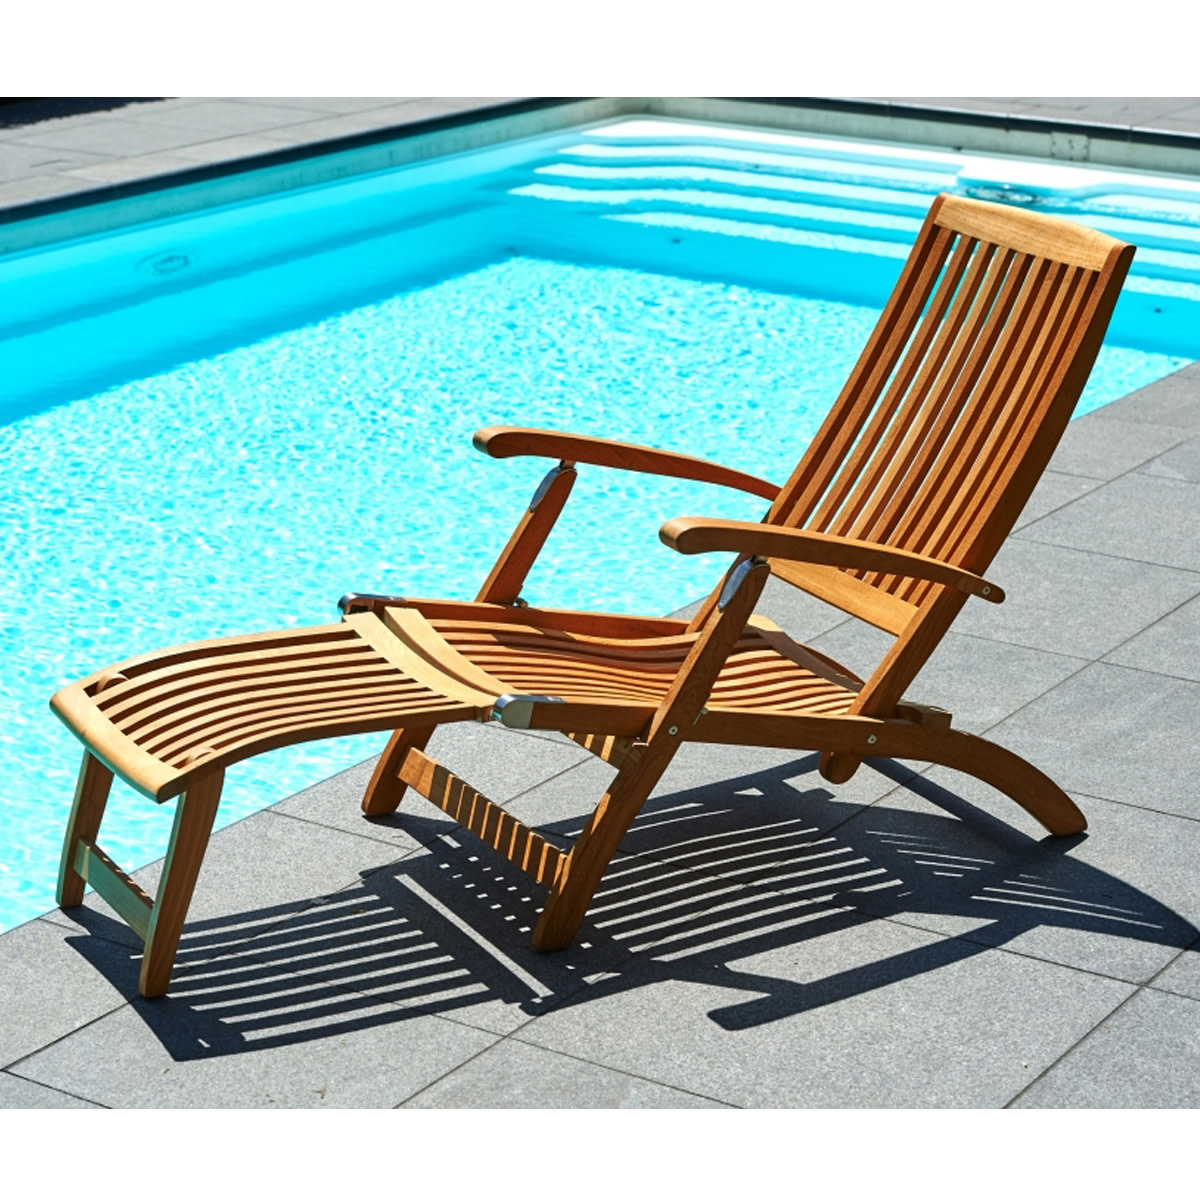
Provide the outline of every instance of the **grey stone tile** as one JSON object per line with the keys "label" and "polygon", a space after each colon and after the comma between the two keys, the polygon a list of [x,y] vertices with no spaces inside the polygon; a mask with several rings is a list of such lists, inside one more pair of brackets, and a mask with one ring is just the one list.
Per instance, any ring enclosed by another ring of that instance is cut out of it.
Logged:
{"label": "grey stone tile", "polygon": [[1195,735],[1200,704],[1200,684],[1168,678],[1107,663],[1094,663],[998,726],[988,735],[1034,763],[1068,792],[1096,796],[1153,810],[1200,820],[1200,748]]}
{"label": "grey stone tile", "polygon": [[1135,996],[1018,1098],[1013,1108],[1200,1108],[1200,1002],[1147,989]]}
{"label": "grey stone tile", "polygon": [[20,130],[21,136],[7,139],[19,145],[66,151],[77,150],[121,159],[152,154],[195,143],[198,139],[195,130],[157,124],[144,120],[107,116],[75,121],[70,120],[56,123],[43,123]]}
{"label": "grey stone tile", "polygon": [[197,100],[181,107],[151,106],[134,110],[120,119],[190,134],[190,141],[206,141],[219,137],[261,133],[275,128],[298,124],[321,114],[319,108],[308,111],[291,106],[278,106],[250,99],[229,100],[224,98]]}
{"label": "grey stone tile", "polygon": [[[683,862],[705,874],[737,875],[750,865],[741,861],[736,846],[759,837],[773,836],[785,843],[824,833],[898,785],[894,779],[867,766],[845,785],[828,785],[817,773],[818,754],[795,750],[685,743],[665,772],[621,844],[622,853]],[[616,772],[594,759],[505,806],[516,817],[566,846],[576,838]]]}
{"label": "grey stone tile", "polygon": [[838,831],[842,840],[898,884],[864,893],[860,907],[874,915],[1133,983],[1147,983],[1196,938],[1200,917],[1200,823],[1088,797],[1075,797],[1090,822],[1087,837],[1053,838],[1008,797],[973,778],[937,767],[882,800]]}
{"label": "grey stone tile", "polygon": [[101,161],[103,155],[71,151],[54,151],[32,146],[27,146],[0,139],[0,184],[61,171],[68,168],[81,166],[91,162]]}
{"label": "grey stone tile", "polygon": [[592,978],[617,969],[629,958],[629,949],[587,927],[570,949],[547,956],[532,949],[531,934],[546,893],[515,867],[465,833],[446,836],[399,863],[366,876],[363,881],[271,929],[250,943],[235,965],[224,960],[181,978],[174,993],[183,996],[194,988],[216,995],[253,995],[267,978],[303,979],[309,989],[333,988],[340,994],[352,992],[370,1004],[385,1003],[409,1015],[436,1014],[500,1034],[508,1033],[568,996]]}
{"label": "grey stone tile", "polygon": [[282,990],[236,1000],[218,994],[207,1007],[194,992],[191,1002],[170,996],[151,1002],[139,1000],[22,1062],[20,1077],[61,1089],[109,1107],[206,1108],[393,1107],[493,1043],[495,1035],[428,1015],[409,1016],[389,1004],[364,1004],[361,996],[332,993],[317,998],[301,982],[295,995]]}
{"label": "grey stone tile", "polygon": [[37,1109],[64,1108],[87,1109],[101,1107],[64,1092],[27,1081],[5,1072],[0,1072],[0,1109]]}
{"label": "grey stone tile", "polygon": [[1107,407],[1070,423],[1051,461],[1051,468],[1057,471],[1099,479],[1110,480],[1149,461],[1184,440],[1187,436],[1184,431],[1165,426],[1125,420],[1109,415]]}
{"label": "grey stone tile", "polygon": [[1177,427],[1193,434],[1200,433],[1200,363],[1193,363],[1168,376],[1105,406],[1104,412],[1107,418]]}
{"label": "grey stone tile", "polygon": [[96,162],[64,172],[68,176],[89,182],[113,184],[177,172],[195,167],[195,160],[173,150]]}
{"label": "grey stone tile", "polygon": [[1131,986],[883,921],[853,921],[829,930],[819,923],[778,931],[773,941],[730,945],[684,959],[649,962],[636,974],[591,985],[576,1003],[560,1006],[516,1033],[515,1038],[740,1106],[986,1107],[1005,1103],[1131,993]]}
{"label": "grey stone tile", "polygon": [[1136,473],[1132,473],[1109,483],[1072,504],[1024,528],[1020,538],[1086,550],[1103,549],[1106,553],[1129,559],[1200,572],[1200,484]]}
{"label": "grey stone tile", "polygon": [[1039,481],[1030,498],[1013,528],[1014,532],[1081,497],[1099,485],[1101,481],[1057,471],[1048,470]]}
{"label": "grey stone tile", "polygon": [[1145,464],[1140,468],[1141,473],[1192,482],[1200,484],[1200,437],[1194,437],[1178,445],[1166,453],[1161,455]]}
{"label": "grey stone tile", "polygon": [[88,186],[86,181],[55,174],[46,174],[0,184],[0,208],[6,208],[85,190]]}
{"label": "grey stone tile", "polygon": [[178,148],[172,154],[196,163],[218,163],[268,153],[288,147],[291,143],[284,139],[263,134],[248,134],[227,137]]}
{"label": "grey stone tile", "polygon": [[360,98],[338,97],[257,97],[252,99],[238,98],[227,98],[234,103],[247,103],[297,109],[322,115],[359,112],[381,107],[387,107],[406,102],[410,98],[398,97],[378,97]]}
{"label": "grey stone tile", "polygon": [[1104,660],[1165,675],[1184,678],[1200,682],[1200,597],[1186,603],[1169,613],[1138,635],[1118,647]]}
{"label": "grey stone tile", "polygon": [[350,112],[280,128],[274,131],[278,136],[284,136],[297,143],[330,139],[475,109],[483,109],[503,102],[509,98],[415,98],[365,110]]}
{"label": "grey stone tile", "polygon": [[551,1052],[520,1042],[505,1039],[405,1103],[406,1108],[500,1109],[505,1108],[640,1109],[725,1107],[717,1102],[631,1075]]}
{"label": "grey stone tile", "polygon": [[1200,939],[1173,960],[1149,985],[1156,989],[1189,997],[1200,1002]]}
{"label": "grey stone tile", "polygon": [[449,820],[439,814],[433,819],[429,818],[435,811],[423,799],[410,791],[398,812],[384,817],[368,819],[361,812],[361,803],[377,760],[373,757],[294,795],[272,807],[274,813],[387,843],[395,848],[397,855],[411,852],[435,836],[440,829],[451,826]]}
{"label": "grey stone tile", "polygon": [[127,950],[106,940],[88,947],[99,960],[100,970],[81,953],[81,942],[91,941],[44,920],[34,920],[0,935],[0,1009],[5,1014],[0,1026],[0,1065],[9,1065],[123,1005],[136,991],[138,969]]}
{"label": "grey stone tile", "polygon": [[[954,727],[973,732],[985,730],[1081,668],[1085,659],[1042,649],[1026,648],[986,636],[994,632],[997,639],[1004,633],[990,629],[991,618],[1007,607],[970,601],[955,628],[965,625],[968,611],[975,608],[979,620],[973,623],[985,636],[948,632],[904,695],[911,700],[947,709],[954,714]],[[866,677],[880,661],[894,640],[890,635],[855,621],[815,640],[813,646]],[[999,580],[1003,576],[993,569],[988,577]]]}
{"label": "grey stone tile", "polygon": [[[1039,536],[1047,521],[1058,520],[1057,515],[1044,519],[1005,543],[985,575],[1005,589],[1006,599],[1000,606],[970,599],[954,624],[954,632],[1084,659],[1099,658],[1200,592],[1200,574],[1130,561],[1104,553],[1065,548]],[[1103,492],[1121,485],[1119,480],[1059,511],[1067,515]],[[1120,553],[1106,542],[1097,539],[1095,548]]]}

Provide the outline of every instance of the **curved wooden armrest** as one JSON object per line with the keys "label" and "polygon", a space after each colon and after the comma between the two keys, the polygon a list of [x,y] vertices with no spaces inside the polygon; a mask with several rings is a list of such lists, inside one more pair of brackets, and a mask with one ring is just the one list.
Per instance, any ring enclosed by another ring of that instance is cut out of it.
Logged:
{"label": "curved wooden armrest", "polygon": [[570,463],[582,462],[612,468],[687,479],[724,486],[774,500],[779,491],[778,486],[753,476],[690,456],[612,440],[545,430],[510,427],[488,427],[478,431],[472,440],[475,448],[492,457],[532,456],[554,458]]}
{"label": "curved wooden armrest", "polygon": [[874,571],[925,580],[952,587],[995,603],[1001,603],[1005,597],[1000,587],[965,569],[919,554],[875,543],[832,535],[758,523],[681,516],[666,522],[660,530],[660,540],[681,553],[690,554],[718,551],[731,551],[756,557],[785,559],[835,567]]}

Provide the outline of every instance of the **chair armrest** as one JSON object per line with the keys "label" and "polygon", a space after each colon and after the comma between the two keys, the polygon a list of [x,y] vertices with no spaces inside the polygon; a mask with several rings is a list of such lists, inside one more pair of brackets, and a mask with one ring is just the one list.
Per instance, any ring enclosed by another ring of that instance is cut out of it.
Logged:
{"label": "chair armrest", "polygon": [[477,450],[496,458],[527,456],[556,458],[569,463],[585,463],[612,468],[687,479],[724,486],[774,500],[779,491],[778,486],[750,475],[693,457],[612,440],[545,430],[508,427],[487,427],[474,434],[473,444]]}
{"label": "chair armrest", "polygon": [[995,603],[1001,603],[1005,597],[1000,587],[963,568],[919,554],[875,543],[832,535],[758,523],[681,516],[666,522],[660,530],[660,540],[681,553],[690,554],[718,551],[730,551],[763,558],[776,558],[842,568],[866,570],[924,580],[952,587]]}

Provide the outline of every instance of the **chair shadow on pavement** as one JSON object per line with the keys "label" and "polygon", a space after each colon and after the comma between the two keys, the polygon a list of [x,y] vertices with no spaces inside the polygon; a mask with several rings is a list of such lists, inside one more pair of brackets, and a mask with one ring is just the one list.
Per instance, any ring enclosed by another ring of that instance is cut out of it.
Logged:
{"label": "chair shadow on pavement", "polygon": [[[423,801],[408,801],[393,819],[424,847],[335,894],[189,924],[169,996],[133,1005],[173,1058],[179,1061],[300,1043],[436,1013],[503,1034],[544,1012],[672,979],[730,989],[730,1003],[710,1010],[709,1019],[728,1031],[750,1028],[880,989],[1004,945],[1032,932],[1040,937],[1034,956],[1096,970],[1078,955],[1135,959],[1146,945],[1182,950],[1197,940],[1196,928],[1151,896],[1071,856],[1084,837],[1036,840],[897,763],[873,759],[869,766],[902,786],[900,807],[842,802],[819,780],[815,754],[775,768],[655,798],[641,813],[607,872],[577,942],[565,952],[539,956],[529,941],[545,891],[468,834],[448,829]],[[876,960],[840,962],[817,945],[822,936],[885,919],[939,935],[918,948]],[[124,927],[93,910],[85,917],[89,935],[67,939],[129,994],[138,968],[135,948],[113,955]],[[758,962],[782,951],[808,981],[780,977]],[[547,836],[576,834],[579,821],[542,825]]]}

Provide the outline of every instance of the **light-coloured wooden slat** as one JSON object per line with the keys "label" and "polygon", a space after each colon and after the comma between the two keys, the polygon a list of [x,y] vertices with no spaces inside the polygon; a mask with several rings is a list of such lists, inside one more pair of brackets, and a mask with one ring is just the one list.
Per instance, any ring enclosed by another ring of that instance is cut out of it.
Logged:
{"label": "light-coloured wooden slat", "polygon": [[618,638],[670,636],[688,631],[688,622],[670,618],[646,617],[541,608],[512,608],[475,602],[414,598],[394,607],[417,609],[437,628],[442,621],[465,623],[474,621],[569,631],[579,634]]}
{"label": "light-coloured wooden slat", "polygon": [[912,504],[926,472],[949,437],[983,365],[984,333],[994,322],[997,299],[1003,288],[1012,256],[992,246],[980,245],[966,284],[959,294],[965,305],[959,320],[947,323],[947,332],[953,332],[953,344],[926,394],[915,401],[912,410],[902,409],[897,426],[903,432],[898,442],[880,449],[884,464],[876,489],[859,500],[856,511],[848,509],[830,526],[847,535],[873,541],[889,541],[890,527]]}
{"label": "light-coloured wooden slat", "polygon": [[402,781],[428,799],[458,823],[538,882],[549,886],[553,884],[565,856],[560,849],[529,828],[454,774],[419,750],[411,749],[398,775]]}
{"label": "light-coloured wooden slat", "polygon": [[332,715],[349,708],[360,709],[368,705],[396,710],[406,707],[419,708],[444,701],[426,688],[406,693],[399,690],[393,682],[375,686],[346,688],[333,685],[295,689],[271,689],[257,695],[246,695],[235,698],[219,696],[210,698],[208,703],[195,703],[184,709],[172,709],[155,720],[124,731],[152,753],[159,754],[163,747],[192,732],[229,727],[232,722],[268,719],[272,716],[305,712],[325,712]]}
{"label": "light-coloured wooden slat", "polygon": [[1103,269],[1113,251],[1121,249],[1122,243],[1111,237],[1067,220],[1043,213],[1033,213],[1009,206],[946,196],[934,219],[938,225],[964,235],[999,243],[1035,257],[1045,258],[1094,271]]}
{"label": "light-coloured wooden slat", "polygon": [[394,668],[367,646],[353,653],[332,657],[290,656],[284,661],[274,658],[256,659],[252,657],[245,662],[229,666],[215,661],[205,668],[183,672],[177,668],[147,673],[139,678],[135,687],[121,689],[118,695],[97,697],[97,706],[115,723],[121,725],[148,705],[152,705],[174,694],[239,682],[246,687],[254,686],[254,680],[284,680],[310,677],[322,673],[347,678],[363,678],[373,674],[394,673]]}
{"label": "light-coloured wooden slat", "polygon": [[[221,750],[229,741],[261,731],[267,733],[305,727],[312,721],[322,727],[335,726],[347,735],[357,733],[359,723],[383,716],[397,722],[406,717],[419,718],[461,712],[464,706],[454,700],[432,697],[423,701],[406,703],[385,698],[348,699],[336,704],[299,702],[293,705],[227,713],[180,725],[148,745],[151,753],[171,762],[181,762],[188,751],[205,744]],[[478,710],[470,705],[469,711],[478,718]]]}
{"label": "light-coloured wooden slat", "polygon": [[829,482],[831,465],[836,469],[858,437],[873,408],[874,403],[898,363],[941,272],[955,238],[949,231],[934,228],[935,211],[931,211],[879,320],[845,386],[803,458],[773,504],[766,519],[771,522],[807,521],[819,497],[824,493]]}
{"label": "light-coloured wooden slat", "polygon": [[96,845],[83,842],[78,845],[75,858],[75,869],[144,941],[147,935],[153,903],[153,899],[131,879],[115,862]]}
{"label": "light-coloured wooden slat", "polygon": [[627,759],[636,744],[627,738],[589,733],[567,732],[566,736],[579,744],[602,760],[619,769]]}
{"label": "light-coloured wooden slat", "polygon": [[864,499],[851,493],[872,493],[876,482],[869,465],[873,462],[886,466],[894,461],[899,442],[909,435],[915,422],[933,405],[931,397],[949,369],[954,375],[952,353],[959,341],[962,325],[972,308],[980,282],[986,271],[992,248],[965,239],[957,245],[938,288],[926,324],[937,323],[932,330],[919,329],[916,346],[929,345],[918,362],[909,362],[896,385],[912,379],[911,385],[902,392],[898,386],[878,410],[867,435],[857,443],[812,514],[792,513],[786,524],[804,524],[822,530],[842,527],[834,522],[848,502],[851,506],[851,516]]}
{"label": "light-coloured wooden slat", "polygon": [[[215,657],[228,661],[237,661],[227,656],[245,654],[248,662],[278,649],[288,654],[303,650],[320,652],[323,647],[335,648],[340,644],[352,644],[357,641],[357,635],[343,624],[337,624],[255,634],[239,635],[183,644],[165,651],[153,652],[131,658],[120,663],[120,670],[133,685],[144,671],[199,662]],[[80,680],[80,685],[91,694],[111,667]]]}

